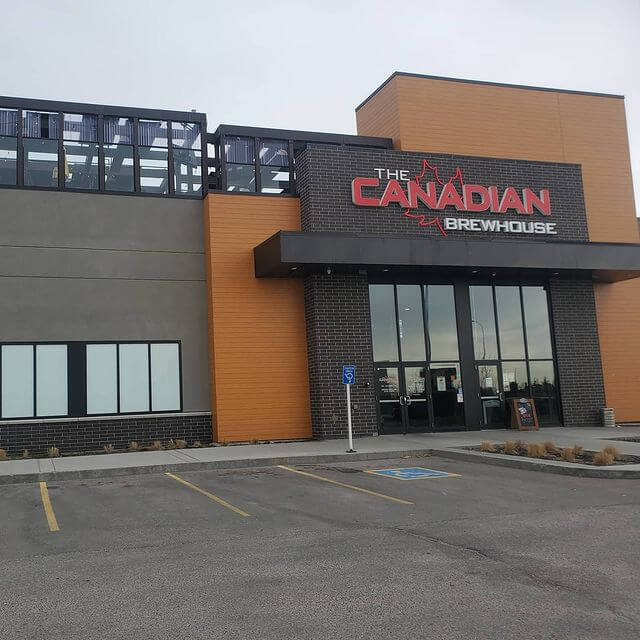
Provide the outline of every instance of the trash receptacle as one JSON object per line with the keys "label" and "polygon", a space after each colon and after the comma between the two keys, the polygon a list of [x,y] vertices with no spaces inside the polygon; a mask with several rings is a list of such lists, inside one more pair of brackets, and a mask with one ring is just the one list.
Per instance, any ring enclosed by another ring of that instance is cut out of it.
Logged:
{"label": "trash receptacle", "polygon": [[615,413],[613,408],[602,408],[602,421],[604,427],[615,427]]}

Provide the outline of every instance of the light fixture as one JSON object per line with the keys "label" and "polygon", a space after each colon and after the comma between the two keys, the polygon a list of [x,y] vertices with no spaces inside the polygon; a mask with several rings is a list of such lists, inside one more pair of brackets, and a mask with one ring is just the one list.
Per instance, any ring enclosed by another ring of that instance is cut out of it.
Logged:
{"label": "light fixture", "polygon": [[474,274],[478,273],[478,271],[476,268],[474,271],[473,269],[471,273]]}
{"label": "light fixture", "polygon": [[289,269],[292,271],[294,271],[298,269],[300,267],[296,266],[294,266]]}
{"label": "light fixture", "polygon": [[382,272],[383,271],[384,272],[388,272],[389,270],[389,268],[383,268]]}

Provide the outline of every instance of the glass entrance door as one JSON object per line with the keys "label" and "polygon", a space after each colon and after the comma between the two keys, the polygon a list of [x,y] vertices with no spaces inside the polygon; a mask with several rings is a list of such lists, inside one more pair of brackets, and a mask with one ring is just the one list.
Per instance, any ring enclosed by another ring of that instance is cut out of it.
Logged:
{"label": "glass entrance door", "polygon": [[477,365],[477,372],[479,380],[479,384],[481,400],[483,426],[490,428],[502,428],[506,426],[506,416],[504,396],[502,385],[502,378],[499,363],[481,364]]}
{"label": "glass entrance door", "polygon": [[423,432],[427,431],[430,422],[429,415],[429,405],[427,391],[429,386],[426,378],[428,371],[426,366],[419,366],[380,367],[376,369],[378,389],[380,420],[380,434],[401,434]]}

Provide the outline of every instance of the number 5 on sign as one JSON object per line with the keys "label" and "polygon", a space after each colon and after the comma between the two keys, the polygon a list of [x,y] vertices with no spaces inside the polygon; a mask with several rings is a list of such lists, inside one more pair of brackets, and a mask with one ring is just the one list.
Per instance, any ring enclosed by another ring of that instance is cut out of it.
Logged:
{"label": "number 5 on sign", "polygon": [[356,367],[353,365],[343,365],[342,381],[346,386],[347,411],[348,421],[348,429],[349,447],[347,452],[356,452],[353,448],[352,427],[351,407],[350,394],[351,385],[355,383],[356,377]]}

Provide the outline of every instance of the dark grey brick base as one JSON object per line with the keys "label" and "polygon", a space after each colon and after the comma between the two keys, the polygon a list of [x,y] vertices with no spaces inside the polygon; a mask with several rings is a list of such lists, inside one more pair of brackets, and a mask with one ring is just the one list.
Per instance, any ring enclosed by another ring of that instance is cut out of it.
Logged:
{"label": "dark grey brick base", "polygon": [[210,444],[212,440],[211,416],[207,414],[176,414],[157,416],[143,416],[88,420],[72,420],[49,422],[12,422],[0,424],[0,448],[4,448],[12,455],[17,455],[27,448],[32,455],[44,454],[49,446],[57,446],[62,454],[75,453],[85,453],[102,451],[105,444],[112,444],[115,449],[125,449],[132,440],[146,446],[155,440],[184,439],[190,444],[198,439],[202,444]]}

